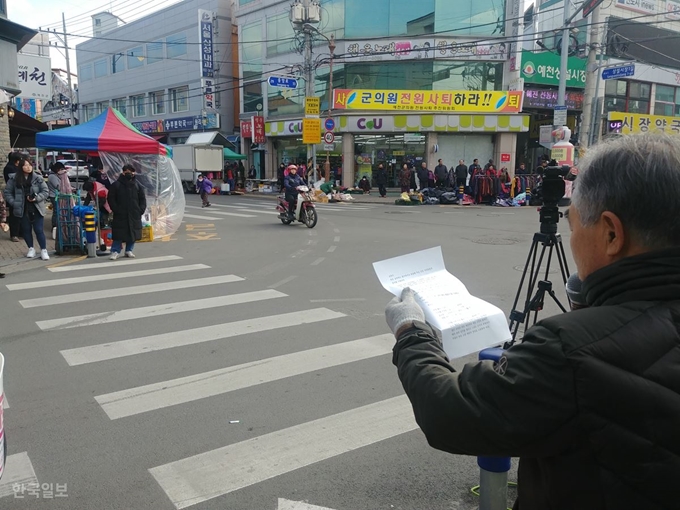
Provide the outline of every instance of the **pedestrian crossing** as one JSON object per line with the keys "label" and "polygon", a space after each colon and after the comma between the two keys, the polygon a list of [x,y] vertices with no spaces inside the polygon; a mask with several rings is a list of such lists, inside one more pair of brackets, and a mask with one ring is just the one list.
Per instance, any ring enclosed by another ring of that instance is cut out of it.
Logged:
{"label": "pedestrian crossing", "polygon": [[[271,201],[261,201],[253,199],[243,199],[245,200],[231,202],[228,204],[222,204],[212,203],[209,209],[198,206],[188,205],[187,204],[184,217],[189,220],[217,221],[232,218],[255,218],[269,215],[278,216],[279,212],[275,210],[276,204]],[[328,204],[316,203],[315,206],[320,212],[328,213],[343,212],[365,212],[375,209],[375,205],[367,204],[348,203]]]}
{"label": "pedestrian crossing", "polygon": [[[200,412],[196,405],[218,398],[229,399],[239,391],[266,392],[266,384],[289,382],[328,370],[346,370],[351,364],[383,359],[388,365],[394,340],[391,334],[343,338],[339,343],[320,342],[329,327],[339,331],[354,318],[327,307],[301,308],[292,296],[234,274],[192,278],[196,271],[215,271],[207,264],[192,264],[178,256],[172,255],[111,262],[92,261],[53,268],[39,281],[7,284],[5,288],[16,296],[22,309],[41,307],[35,325],[50,335],[66,329],[78,334],[76,343],[60,345],[58,352],[65,362],[64,369],[80,375],[88,367],[116,368],[116,388],[99,387],[91,396],[102,411],[101,419],[114,422],[137,419],[134,427],[145,427],[153,414],[192,406],[192,413]],[[417,429],[409,401],[401,395],[298,423],[246,439],[220,439],[221,445],[213,445],[189,456],[166,459],[148,468],[149,482],[160,486],[176,509],[186,508]],[[212,346],[229,349],[233,342],[246,342],[257,345],[263,338],[303,338],[290,351],[283,341],[272,354],[266,342],[246,358],[231,363],[228,357],[202,370],[149,380],[160,360],[174,359],[163,355],[181,351],[186,357],[188,347]],[[140,356],[149,375],[135,383],[128,382],[125,369]],[[106,289],[75,292],[73,286],[89,281],[106,282]],[[27,455],[18,454],[23,478],[36,477]],[[86,334],[111,324],[112,339],[101,344],[101,335]],[[164,323],[166,317],[181,321],[182,328],[172,328]],[[252,412],[269,420],[269,415],[254,402]],[[144,322],[148,334],[137,336],[135,325]],[[132,306],[131,296],[143,296],[144,306]],[[320,331],[308,343],[302,331]],[[253,314],[251,306],[258,303],[258,312]],[[85,307],[79,315],[74,304]],[[182,429],[189,438],[195,431]],[[140,447],[159,448],[158,444]]]}

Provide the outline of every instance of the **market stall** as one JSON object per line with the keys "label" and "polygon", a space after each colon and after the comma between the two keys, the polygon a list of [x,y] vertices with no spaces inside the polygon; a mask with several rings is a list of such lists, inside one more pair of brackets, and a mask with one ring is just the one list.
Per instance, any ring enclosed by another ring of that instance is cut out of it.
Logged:
{"label": "market stall", "polygon": [[124,164],[132,164],[136,169],[137,180],[145,190],[148,207],[148,218],[153,228],[154,238],[170,236],[181,226],[185,208],[185,200],[178,171],[171,157],[171,149],[137,130],[115,108],[108,108],[105,112],[87,123],[63,129],[36,134],[36,146],[44,148],[77,151],[100,157],[105,172],[113,183],[118,177]]}

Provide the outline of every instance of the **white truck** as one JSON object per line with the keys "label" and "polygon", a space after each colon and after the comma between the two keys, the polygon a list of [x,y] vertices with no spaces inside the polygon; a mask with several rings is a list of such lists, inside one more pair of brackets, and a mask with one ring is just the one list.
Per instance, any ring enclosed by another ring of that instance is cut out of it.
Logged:
{"label": "white truck", "polygon": [[183,186],[184,192],[195,192],[195,184],[199,173],[205,172],[220,173],[223,171],[224,158],[222,146],[214,145],[203,145],[183,144],[183,145],[172,145],[173,156],[172,158],[179,171],[180,176]]}

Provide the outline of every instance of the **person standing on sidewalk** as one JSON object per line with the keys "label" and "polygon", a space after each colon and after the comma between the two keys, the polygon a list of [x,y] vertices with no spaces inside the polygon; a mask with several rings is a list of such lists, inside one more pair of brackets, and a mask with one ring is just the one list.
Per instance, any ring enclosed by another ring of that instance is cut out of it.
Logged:
{"label": "person standing on sidewalk", "polygon": [[407,164],[403,164],[402,169],[399,174],[399,181],[402,193],[408,193],[410,189],[411,179],[411,172],[409,169]]}
{"label": "person standing on sidewalk", "polygon": [[146,209],[146,198],[143,189],[135,179],[136,170],[132,165],[128,164],[123,166],[123,172],[111,186],[108,196],[108,203],[113,212],[112,235],[111,260],[116,260],[121,252],[123,241],[126,245],[125,256],[129,258],[135,258],[133,251],[135,242],[142,238],[142,223],[141,219]]}
{"label": "person standing on sidewalk", "polygon": [[212,192],[213,187],[213,183],[201,173],[198,177],[196,187],[200,195],[202,202],[202,207],[207,207],[211,206],[208,197]]}
{"label": "person standing on sidewalk", "polygon": [[388,176],[383,164],[380,163],[377,170],[376,179],[377,184],[379,189],[379,193],[381,198],[386,198],[386,187],[388,179]]}
{"label": "person standing on sidewalk", "polygon": [[438,188],[443,189],[448,187],[448,170],[442,159],[438,159],[438,164],[435,168],[434,172],[436,180],[436,184]]}
{"label": "person standing on sidewalk", "polygon": [[33,238],[32,229],[35,234],[41,250],[41,259],[50,260],[46,247],[46,240],[44,232],[44,217],[46,213],[45,201],[49,198],[49,190],[41,174],[34,172],[30,161],[26,158],[22,158],[19,162],[20,171],[10,178],[4,191],[4,196],[7,203],[12,210],[15,217],[20,219],[24,240],[28,248],[27,257],[32,259],[37,255],[33,245]]}
{"label": "person standing on sidewalk", "polygon": [[[18,152],[12,152],[8,154],[8,161],[3,170],[3,174],[6,186],[9,181],[19,170],[18,166],[23,156]],[[20,219],[15,217],[10,206],[8,213],[8,220],[10,237],[13,242],[19,242],[19,237],[21,234]]]}

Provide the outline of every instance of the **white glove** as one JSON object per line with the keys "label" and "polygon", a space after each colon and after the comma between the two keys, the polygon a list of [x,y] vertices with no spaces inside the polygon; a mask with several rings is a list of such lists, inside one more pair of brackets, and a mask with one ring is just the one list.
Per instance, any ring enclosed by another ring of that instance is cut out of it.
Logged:
{"label": "white glove", "polygon": [[401,298],[396,297],[391,300],[388,304],[385,311],[386,321],[391,330],[395,336],[401,327],[413,321],[425,322],[425,317],[422,308],[416,303],[413,291],[409,288],[405,288],[402,292]]}

